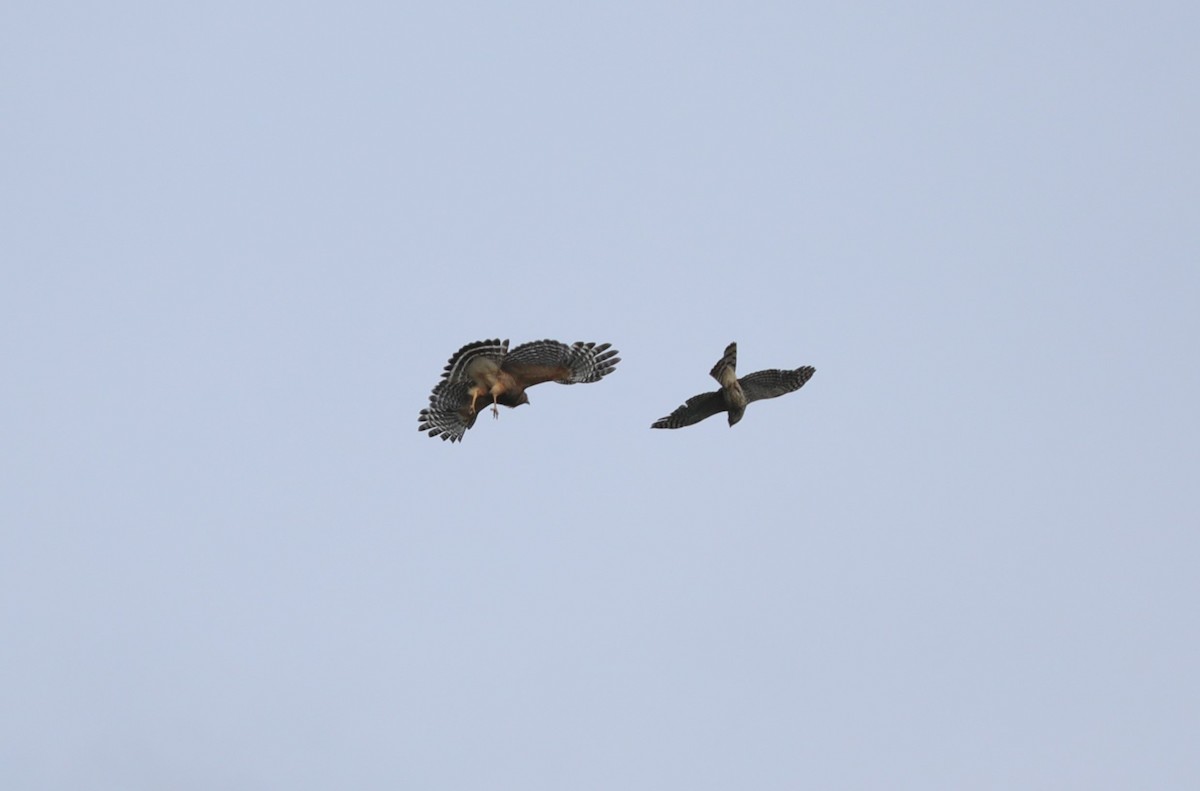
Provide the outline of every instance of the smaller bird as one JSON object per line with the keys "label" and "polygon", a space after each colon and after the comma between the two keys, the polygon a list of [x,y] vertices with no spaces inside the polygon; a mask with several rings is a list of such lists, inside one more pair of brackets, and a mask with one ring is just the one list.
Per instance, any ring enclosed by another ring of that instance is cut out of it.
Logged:
{"label": "smaller bird", "polygon": [[815,367],[806,366],[791,370],[769,369],[749,374],[739,379],[736,374],[737,343],[728,344],[723,356],[709,373],[721,386],[719,390],[700,394],[689,399],[669,415],[653,423],[651,428],[674,429],[692,425],[721,412],[727,412],[730,428],[741,420],[748,404],[758,400],[777,397],[799,389],[814,375]]}

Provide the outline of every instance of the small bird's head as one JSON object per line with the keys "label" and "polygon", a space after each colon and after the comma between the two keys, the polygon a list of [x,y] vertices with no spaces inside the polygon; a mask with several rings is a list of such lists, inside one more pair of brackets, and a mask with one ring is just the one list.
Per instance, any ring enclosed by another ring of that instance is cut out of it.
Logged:
{"label": "small bird's head", "polygon": [[732,427],[741,420],[745,412],[745,408],[728,409],[728,423],[730,427]]}

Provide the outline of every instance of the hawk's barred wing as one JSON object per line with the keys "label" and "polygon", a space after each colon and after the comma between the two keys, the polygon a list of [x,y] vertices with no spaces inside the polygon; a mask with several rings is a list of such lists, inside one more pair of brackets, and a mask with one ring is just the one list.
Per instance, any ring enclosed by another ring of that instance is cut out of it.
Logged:
{"label": "hawk's barred wing", "polygon": [[792,370],[769,369],[750,374],[738,380],[748,403],[758,400],[777,397],[799,389],[815,374],[815,368],[810,365]]}
{"label": "hawk's barred wing", "polygon": [[454,442],[461,441],[465,433],[474,423],[478,413],[472,413],[465,417],[463,413],[470,400],[470,384],[466,382],[453,382],[444,379],[437,384],[430,396],[430,404],[428,408],[422,409],[419,415],[419,431],[426,432],[432,437],[437,437]]}
{"label": "hawk's barred wing", "polygon": [[450,359],[443,371],[442,379],[454,382],[468,381],[469,377],[468,368],[472,362],[481,358],[491,359],[498,366],[507,353],[509,340],[492,339],[494,340],[478,341],[464,345]]}
{"label": "hawk's barred wing", "polygon": [[652,424],[651,428],[670,429],[675,429],[695,424],[707,418],[726,410],[726,405],[721,391],[713,391],[695,396],[689,399],[668,416],[660,419]]}
{"label": "hawk's barred wing", "polygon": [[527,387],[547,381],[553,381],[563,384],[586,383],[595,382],[614,370],[620,359],[609,343],[597,344],[589,342],[577,342],[570,346],[554,340],[543,340],[523,344],[511,350],[505,357],[501,367]]}

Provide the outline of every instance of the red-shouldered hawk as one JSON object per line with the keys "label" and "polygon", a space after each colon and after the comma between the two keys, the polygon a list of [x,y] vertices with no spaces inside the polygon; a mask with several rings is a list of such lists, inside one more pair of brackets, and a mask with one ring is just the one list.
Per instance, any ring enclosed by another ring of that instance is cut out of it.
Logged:
{"label": "red-shouldered hawk", "polygon": [[692,397],[668,416],[660,419],[652,424],[651,428],[674,429],[692,425],[721,412],[728,412],[728,422],[731,427],[741,419],[748,404],[761,399],[772,398],[797,390],[807,382],[815,372],[815,368],[807,366],[791,370],[770,369],[756,372],[739,379],[736,374],[737,343],[731,343],[709,374],[721,384],[720,390],[705,393]]}
{"label": "red-shouldered hawk", "polygon": [[452,442],[461,441],[466,431],[474,425],[481,400],[485,405],[490,401],[494,416],[498,418],[498,404],[512,408],[530,402],[525,392],[528,387],[549,381],[567,384],[595,382],[613,371],[620,359],[608,343],[577,342],[570,346],[554,340],[527,342],[508,351],[509,340],[494,340],[470,342],[451,357],[439,381],[431,393],[429,407],[420,411],[419,430]]}

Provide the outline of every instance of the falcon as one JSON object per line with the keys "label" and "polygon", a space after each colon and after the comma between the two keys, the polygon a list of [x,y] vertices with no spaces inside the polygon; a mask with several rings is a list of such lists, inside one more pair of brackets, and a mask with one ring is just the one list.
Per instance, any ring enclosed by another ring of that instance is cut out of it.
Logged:
{"label": "falcon", "polygon": [[509,350],[509,341],[494,339],[466,344],[451,357],[429,398],[429,406],[420,412],[418,430],[451,442],[461,441],[466,431],[474,425],[479,409],[490,404],[494,417],[498,417],[500,405],[512,408],[529,403],[526,388],[549,381],[565,384],[596,382],[613,371],[620,359],[609,343],[576,342],[572,346],[552,339],[526,343]]}
{"label": "falcon", "polygon": [[749,374],[739,379],[736,373],[737,343],[730,343],[723,356],[709,373],[721,385],[719,390],[699,394],[689,399],[669,415],[653,423],[651,428],[676,429],[691,425],[722,412],[728,412],[728,423],[731,427],[741,420],[748,404],[758,400],[777,397],[798,390],[815,374],[815,368],[806,366],[791,370],[769,369]]}

